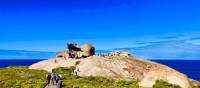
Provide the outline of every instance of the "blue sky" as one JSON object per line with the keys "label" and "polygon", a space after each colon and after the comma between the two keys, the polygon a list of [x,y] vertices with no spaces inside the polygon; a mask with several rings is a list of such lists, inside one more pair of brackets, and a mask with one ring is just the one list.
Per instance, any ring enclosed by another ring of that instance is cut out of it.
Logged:
{"label": "blue sky", "polygon": [[[0,49],[23,50],[46,51],[56,51],[65,49],[66,42],[76,42],[80,44],[87,43],[91,43],[95,45],[97,49],[110,49],[115,48],[138,47],[142,47],[150,45],[154,45],[159,44],[154,42],[164,43],[167,41],[168,43],[176,45],[177,41],[182,41],[182,46],[187,47],[188,43],[192,46],[200,46],[200,5],[200,1],[196,0],[0,0]],[[167,51],[168,52],[176,50],[174,48]],[[188,49],[182,49],[183,51]]]}

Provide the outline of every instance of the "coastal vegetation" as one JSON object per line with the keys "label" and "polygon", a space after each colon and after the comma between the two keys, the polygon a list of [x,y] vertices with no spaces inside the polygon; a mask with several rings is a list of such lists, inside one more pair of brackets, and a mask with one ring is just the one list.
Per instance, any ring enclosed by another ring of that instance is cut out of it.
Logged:
{"label": "coastal vegetation", "polygon": [[200,84],[199,86],[194,86],[191,88],[200,88]]}
{"label": "coastal vegetation", "polygon": [[53,70],[53,72],[55,72],[62,75],[63,76],[62,80],[63,78],[63,84],[64,88],[143,88],[139,86],[138,82],[134,81],[127,81],[121,80],[117,80],[101,77],[82,77],[75,75],[72,74],[73,71],[75,67],[71,67],[69,68],[58,68]]}
{"label": "coastal vegetation", "polygon": [[157,80],[155,84],[154,83],[153,88],[182,88],[180,86],[168,83],[165,81],[161,80]]}
{"label": "coastal vegetation", "polygon": [[[29,67],[21,66],[12,66],[14,67],[0,68],[0,88],[41,88],[45,86],[46,81],[45,76],[47,73],[46,71],[40,70],[32,70],[27,68]],[[98,77],[82,77],[72,74],[72,73],[75,68],[76,67],[64,68],[63,67],[55,69],[52,71],[62,75],[63,84],[63,88],[142,88],[138,83],[137,81],[133,81],[115,80],[110,78]],[[159,79],[153,87],[154,88],[180,88],[179,86],[170,84],[164,81],[160,80]],[[196,88],[200,88],[198,87],[193,87]]]}
{"label": "coastal vegetation", "polygon": [[12,66],[14,67],[0,68],[0,88],[41,88],[44,84],[46,80],[45,79],[45,74],[47,74],[47,72],[42,70],[32,70],[27,68],[29,67],[21,66]]}

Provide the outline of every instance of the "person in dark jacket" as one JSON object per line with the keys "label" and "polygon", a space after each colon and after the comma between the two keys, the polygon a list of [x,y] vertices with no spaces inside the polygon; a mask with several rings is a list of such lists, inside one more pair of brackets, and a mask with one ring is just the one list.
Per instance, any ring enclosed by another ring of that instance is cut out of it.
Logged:
{"label": "person in dark jacket", "polygon": [[46,76],[47,81],[47,85],[50,85],[51,75],[51,73],[48,73]]}
{"label": "person in dark jacket", "polygon": [[56,81],[56,74],[54,72],[52,75],[52,84],[54,85]]}

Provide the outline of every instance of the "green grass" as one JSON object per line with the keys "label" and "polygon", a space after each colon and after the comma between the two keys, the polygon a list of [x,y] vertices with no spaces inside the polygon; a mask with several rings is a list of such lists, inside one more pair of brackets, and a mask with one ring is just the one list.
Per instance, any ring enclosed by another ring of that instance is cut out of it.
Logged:
{"label": "green grass", "polygon": [[[46,71],[38,70],[32,70],[28,69],[28,67],[17,66],[15,67],[0,68],[0,88],[41,88],[44,86],[46,79],[45,81],[45,76],[47,73]],[[63,83],[64,84],[63,88],[141,88],[136,81],[131,81],[115,80],[102,77],[82,77],[71,74],[71,73],[75,68],[76,67],[73,67],[69,68],[62,68],[54,69],[53,71],[62,75]]]}
{"label": "green grass", "polygon": [[44,85],[45,81],[45,76],[47,72],[46,71],[36,70],[31,70],[27,68],[29,67],[18,66],[16,67],[10,67],[4,68],[0,68],[0,88],[40,88]]}
{"label": "green grass", "polygon": [[157,80],[155,84],[154,83],[153,88],[182,88],[180,86],[168,83],[166,81],[158,80]]}
{"label": "green grass", "polygon": [[200,88],[200,84],[199,86],[194,86],[191,88]]}

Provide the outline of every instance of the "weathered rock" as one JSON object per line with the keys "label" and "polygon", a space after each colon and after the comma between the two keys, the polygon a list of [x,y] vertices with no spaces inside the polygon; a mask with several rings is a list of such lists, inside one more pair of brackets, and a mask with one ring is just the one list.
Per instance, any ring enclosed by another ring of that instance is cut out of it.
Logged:
{"label": "weathered rock", "polygon": [[189,79],[191,84],[193,85],[191,86],[200,86],[200,82],[196,80],[190,79]]}
{"label": "weathered rock", "polygon": [[83,53],[83,56],[87,57],[91,56],[95,54],[95,48],[90,44],[86,44],[82,46],[81,49]]}
{"label": "weathered rock", "polygon": [[133,56],[126,50],[122,51],[114,51],[110,53],[109,52],[109,56],[118,56],[129,57]]}
{"label": "weathered rock", "polygon": [[69,59],[57,58],[54,58],[50,59],[38,62],[39,63],[31,64],[33,65],[29,66],[29,69],[32,69],[45,70],[49,72],[53,71],[52,70],[52,69],[60,67],[68,67],[75,66],[77,61],[80,61],[82,59]]}
{"label": "weathered rock", "polygon": [[81,50],[79,46],[75,43],[68,43],[67,46],[68,50],[71,51],[80,51]]}
{"label": "weathered rock", "polygon": [[77,59],[84,58],[91,56],[95,54],[95,48],[90,44],[86,44],[81,47],[80,47],[75,43],[68,43],[67,46],[67,50],[58,52],[56,56],[56,57],[65,58],[73,58]]}
{"label": "weathered rock", "polygon": [[69,56],[68,51],[60,51],[56,53],[56,57],[61,58],[69,58]]}
{"label": "weathered rock", "polygon": [[187,76],[175,70],[164,65],[149,61],[148,60],[136,59],[130,57],[116,56],[103,57],[99,56],[93,56],[83,59],[66,59],[58,58],[46,60],[32,65],[28,68],[33,69],[37,69],[50,71],[55,68],[62,67],[66,67],[75,66],[77,61],[81,61],[76,67],[76,71],[77,69],[79,70],[78,75],[81,76],[100,76],[117,79],[130,80],[135,80],[139,81],[139,84],[144,87],[152,87],[156,80],[164,80],[170,83],[179,85],[183,88],[191,88],[191,85]]}
{"label": "weathered rock", "polygon": [[83,76],[100,76],[113,78],[117,79],[130,80],[138,80],[140,85],[144,87],[152,87],[156,80],[164,80],[170,83],[179,85],[180,86],[183,88],[191,88],[191,86],[188,79],[186,75],[183,74],[176,71],[175,70],[163,65],[149,61],[145,60],[134,59],[129,57],[112,57],[108,58],[98,57],[94,56],[86,59],[82,61],[81,62],[77,67],[76,69],[79,69],[80,73],[79,71],[78,75]]}

